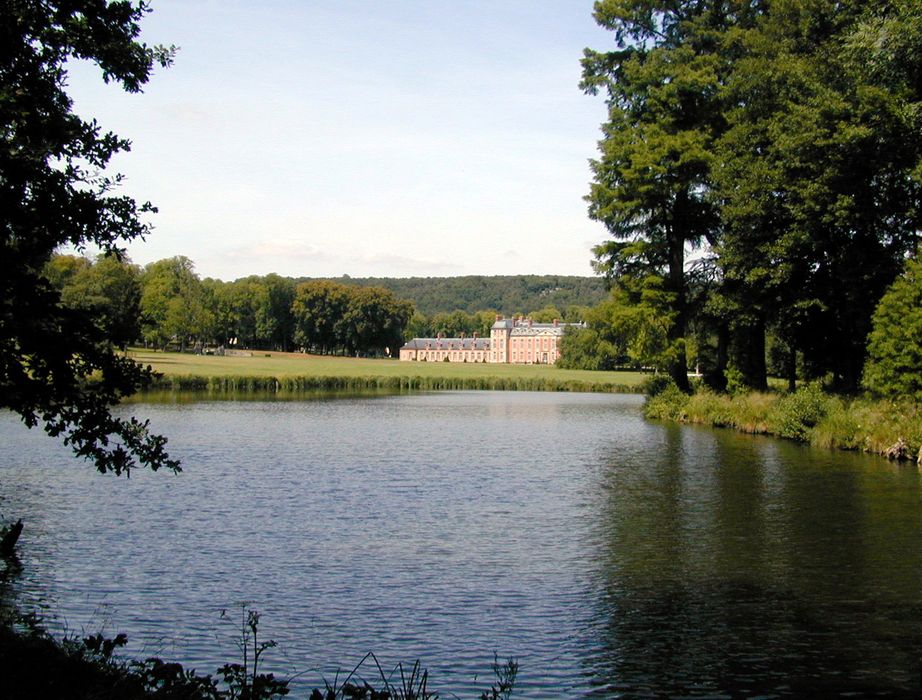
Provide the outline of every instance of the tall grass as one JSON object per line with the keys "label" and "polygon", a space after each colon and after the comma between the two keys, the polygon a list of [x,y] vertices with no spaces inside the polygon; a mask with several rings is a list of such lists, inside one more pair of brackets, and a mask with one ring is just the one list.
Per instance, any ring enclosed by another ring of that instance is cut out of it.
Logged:
{"label": "tall grass", "polygon": [[610,382],[585,381],[547,377],[455,376],[316,376],[278,376],[217,375],[213,376],[171,374],[156,377],[148,392],[190,392],[218,397],[244,394],[290,394],[333,391],[347,391],[385,390],[397,392],[456,390],[541,391],[623,393],[636,392],[636,387]]}
{"label": "tall grass", "polygon": [[674,385],[662,388],[647,400],[643,411],[647,418],[735,429],[747,433],[772,435],[822,447],[860,451],[904,459],[922,460],[922,406],[908,401],[888,401],[836,396],[824,393],[818,385],[810,384],[793,393],[751,393],[735,395],[716,394],[705,389],[690,396],[683,394]]}

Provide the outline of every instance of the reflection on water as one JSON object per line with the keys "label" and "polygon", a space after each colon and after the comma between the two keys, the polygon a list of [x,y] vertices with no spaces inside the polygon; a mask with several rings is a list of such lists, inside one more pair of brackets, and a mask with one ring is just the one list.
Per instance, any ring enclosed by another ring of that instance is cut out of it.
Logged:
{"label": "reflection on water", "polygon": [[286,402],[230,402],[133,406],[167,434],[187,470],[178,477],[136,471],[130,480],[100,477],[41,435],[24,433],[11,416],[0,419],[0,514],[27,520],[18,593],[24,601],[53,610],[60,629],[126,631],[136,654],[163,654],[210,673],[233,653],[232,631],[220,624],[219,611],[245,599],[263,612],[264,633],[281,643],[266,669],[285,675],[305,671],[294,684],[296,693],[374,650],[386,665],[421,658],[444,696],[475,697],[488,684],[493,654],[518,656],[521,666],[518,697],[759,696],[914,696],[919,690],[922,650],[922,490],[918,473],[871,458],[805,449],[784,442],[643,422],[634,396],[462,392],[442,394]]}
{"label": "reflection on water", "polygon": [[913,469],[891,471],[877,460],[815,451],[785,443],[732,434],[667,426],[644,459],[612,458],[599,487],[600,520],[594,537],[597,553],[591,587],[595,610],[592,628],[597,646],[583,661],[599,695],[634,694],[827,697],[831,695],[915,697],[922,689],[922,603],[918,538],[922,530],[918,474]]}

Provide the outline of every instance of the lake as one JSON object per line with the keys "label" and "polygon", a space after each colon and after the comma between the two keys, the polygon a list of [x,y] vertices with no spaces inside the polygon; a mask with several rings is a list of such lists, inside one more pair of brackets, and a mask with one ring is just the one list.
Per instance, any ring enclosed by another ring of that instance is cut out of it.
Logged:
{"label": "lake", "polygon": [[[209,673],[235,656],[236,621],[243,601],[262,613],[260,635],[279,642],[267,655],[265,669],[294,678],[292,698],[354,666],[371,650],[386,668],[420,659],[442,697],[476,697],[491,684],[494,653],[521,664],[515,697],[655,697],[916,696],[922,685],[922,481],[917,470],[872,457],[823,451],[765,438],[645,422],[639,396],[553,393],[461,392],[298,401],[233,401],[125,405],[120,411],[150,418],[185,467],[180,476],[136,470],[129,479],[99,475],[41,432],[25,430],[14,415],[0,414],[0,516],[26,521],[21,548],[22,573],[13,583],[21,603],[43,610],[50,628],[78,633],[127,633],[132,656],[159,655]],[[374,681],[374,666],[362,669]]]}

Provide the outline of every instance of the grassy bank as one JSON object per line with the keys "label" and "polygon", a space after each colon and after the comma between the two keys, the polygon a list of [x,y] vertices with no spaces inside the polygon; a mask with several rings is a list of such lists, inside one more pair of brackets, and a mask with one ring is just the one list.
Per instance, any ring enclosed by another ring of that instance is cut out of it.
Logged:
{"label": "grassy bank", "polygon": [[387,390],[391,391],[474,390],[572,391],[617,393],[636,392],[645,375],[637,372],[598,372],[559,369],[551,366],[472,363],[402,362],[395,360],[374,360],[358,358],[324,357],[290,353],[255,353],[250,357],[224,356],[200,356],[135,350],[130,353],[133,358],[163,374],[150,389],[155,391],[192,392],[213,394],[288,393],[333,391]]}
{"label": "grassy bank", "polygon": [[821,447],[854,450],[887,456],[893,459],[911,459],[918,462],[922,456],[922,406],[911,402],[888,401],[863,398],[848,398],[826,394],[816,385],[808,385],[793,393],[753,393],[729,396],[702,390],[691,396],[684,395],[674,387],[669,387],[648,399],[644,409],[645,417],[718,427],[726,427],[753,434],[765,434],[794,440]]}

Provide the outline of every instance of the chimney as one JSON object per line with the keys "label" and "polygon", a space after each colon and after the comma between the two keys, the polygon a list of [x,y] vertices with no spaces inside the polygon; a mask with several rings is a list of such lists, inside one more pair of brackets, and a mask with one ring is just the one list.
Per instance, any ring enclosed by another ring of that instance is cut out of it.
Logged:
{"label": "chimney", "polygon": [[555,318],[553,321],[553,326],[556,327],[558,326],[558,319]]}
{"label": "chimney", "polygon": [[501,314],[497,314],[494,320],[498,322],[503,320],[503,316]]}
{"label": "chimney", "polygon": [[466,332],[462,331],[460,333],[460,338],[463,340],[465,337],[465,333]]}
{"label": "chimney", "polygon": [[473,333],[473,338],[476,342],[476,340],[478,337],[478,333],[479,332],[475,331]]}

